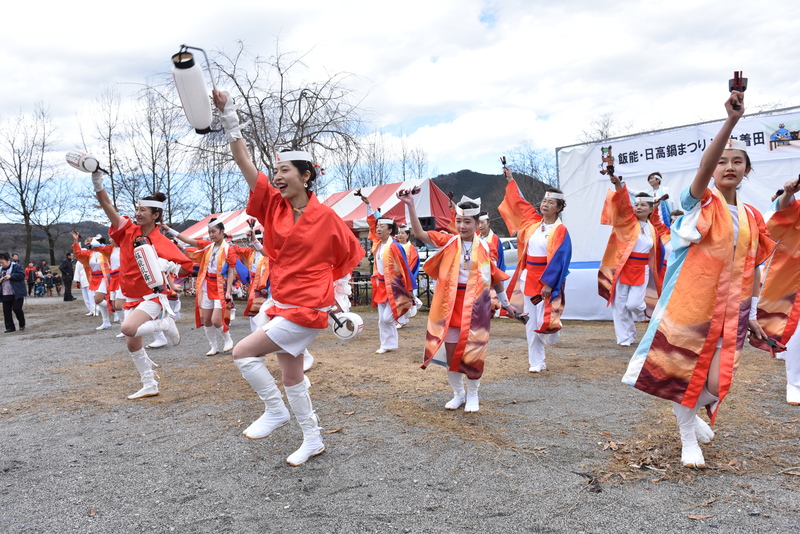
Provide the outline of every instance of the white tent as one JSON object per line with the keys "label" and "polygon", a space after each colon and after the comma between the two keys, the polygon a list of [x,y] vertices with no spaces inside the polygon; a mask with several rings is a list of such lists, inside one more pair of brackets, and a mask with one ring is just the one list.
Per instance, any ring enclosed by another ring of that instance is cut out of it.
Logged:
{"label": "white tent", "polygon": [[[567,279],[567,302],[564,319],[611,319],[611,313],[604,300],[597,295],[597,270],[610,234],[610,227],[599,224],[604,199],[611,185],[607,176],[600,174],[601,148],[611,146],[615,162],[615,175],[622,176],[630,191],[650,190],[646,177],[657,170],[663,177],[662,185],[669,188],[671,201],[677,205],[682,191],[689,186],[695,174],[704,150],[719,130],[722,120],[594,143],[557,148],[560,183],[568,204],[562,219],[570,231],[573,247],[571,273]],[[769,209],[771,196],[788,180],[800,173],[800,141],[797,134],[800,129],[800,110],[792,109],[745,117],[739,121],[732,136],[746,142],[753,170],[743,183],[740,193],[741,200],[764,213]]]}

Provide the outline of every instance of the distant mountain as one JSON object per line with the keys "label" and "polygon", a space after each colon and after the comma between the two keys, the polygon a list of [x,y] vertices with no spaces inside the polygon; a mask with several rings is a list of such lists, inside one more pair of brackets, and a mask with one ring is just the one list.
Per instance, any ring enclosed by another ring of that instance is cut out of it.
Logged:
{"label": "distant mountain", "polygon": [[[500,236],[508,236],[508,230],[499,213],[497,208],[504,198],[507,182],[503,175],[489,175],[466,170],[439,176],[431,180],[445,193],[454,193],[453,199],[458,202],[464,194],[473,199],[480,198],[483,210],[489,214],[493,231]],[[527,200],[534,204],[538,204],[543,196],[547,185],[534,178],[520,174],[515,174],[515,179],[520,189]]]}

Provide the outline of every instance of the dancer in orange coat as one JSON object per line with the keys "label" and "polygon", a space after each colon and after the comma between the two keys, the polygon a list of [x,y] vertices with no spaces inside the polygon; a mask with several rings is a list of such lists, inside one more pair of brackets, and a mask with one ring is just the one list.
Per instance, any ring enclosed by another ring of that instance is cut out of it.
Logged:
{"label": "dancer in orange coat", "polygon": [[[453,397],[444,407],[452,411],[463,405],[466,412],[477,412],[479,408],[478,391],[485,361],[492,313],[490,288],[495,289],[503,306],[513,316],[517,310],[510,305],[503,291],[503,281],[509,277],[492,261],[488,245],[479,239],[476,232],[480,208],[474,202],[462,202],[457,207],[456,222],[457,235],[434,231],[424,231],[415,210],[413,197],[400,190],[398,197],[407,207],[414,235],[426,244],[441,248],[422,267],[430,277],[437,281],[428,320],[423,367],[424,369],[432,362],[448,367],[448,381],[454,392]],[[466,377],[466,393],[463,385]]]}
{"label": "dancer in orange coat", "polygon": [[243,434],[252,439],[264,438],[289,420],[289,414],[273,377],[264,364],[263,355],[276,352],[289,404],[303,432],[303,445],[286,459],[290,465],[300,465],[325,450],[320,431],[319,420],[313,408],[303,370],[303,359],[299,357],[318,334],[328,326],[329,311],[335,310],[334,282],[350,274],[364,256],[364,250],[354,234],[334,211],[320,203],[311,189],[318,174],[310,153],[302,151],[283,152],[276,155],[273,182],[255,167],[241,134],[235,104],[227,94],[214,91],[214,104],[222,111],[220,119],[227,132],[232,154],[251,191],[247,213],[256,218],[264,228],[263,246],[270,263],[270,281],[273,305],[264,311],[270,318],[266,325],[252,333],[236,345],[233,352],[234,361],[244,378],[258,394],[266,408],[264,414],[245,430]]}
{"label": "dancer in orange coat", "polygon": [[[220,352],[218,337],[223,341],[222,353],[233,350],[233,341],[229,333],[231,292],[236,273],[235,268],[237,259],[236,246],[227,242],[223,223],[212,217],[208,224],[208,233],[210,241],[201,239],[195,239],[173,230],[163,223],[162,228],[194,249],[185,254],[199,266],[196,281],[196,292],[195,315],[197,328],[203,327],[211,348],[205,356],[213,356]],[[223,274],[227,264],[227,277]]]}

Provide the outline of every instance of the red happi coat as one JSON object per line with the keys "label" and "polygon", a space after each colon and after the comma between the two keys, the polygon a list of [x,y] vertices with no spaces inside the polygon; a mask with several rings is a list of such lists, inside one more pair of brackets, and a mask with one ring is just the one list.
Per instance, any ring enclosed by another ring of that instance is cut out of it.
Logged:
{"label": "red happi coat", "polygon": [[270,281],[272,297],[276,304],[265,311],[270,316],[279,315],[299,325],[311,328],[324,329],[328,324],[328,311],[334,304],[334,281],[350,274],[364,256],[365,251],[353,233],[333,210],[320,203],[313,192],[308,192],[308,205],[295,223],[291,204],[280,196],[280,192],[270,184],[268,177],[263,173],[259,172],[256,188],[251,193],[246,212],[257,219],[264,228],[263,241],[264,251],[270,262]]}

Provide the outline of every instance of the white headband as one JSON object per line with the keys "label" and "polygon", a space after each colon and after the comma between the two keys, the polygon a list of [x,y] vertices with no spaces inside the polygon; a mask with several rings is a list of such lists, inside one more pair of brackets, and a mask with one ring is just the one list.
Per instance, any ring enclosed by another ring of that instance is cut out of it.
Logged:
{"label": "white headband", "polygon": [[409,226],[404,224],[397,229],[405,232],[409,232],[410,230]]}
{"label": "white headband", "polygon": [[564,200],[564,195],[560,193],[552,192],[549,191],[545,193],[544,198],[550,198],[560,200]]}
{"label": "white headband", "polygon": [[163,209],[164,207],[164,202],[153,200],[139,200],[138,202],[138,206],[143,207],[149,207]]}
{"label": "white headband", "polygon": [[634,201],[643,201],[647,202],[654,203],[655,201],[654,197],[648,196],[636,196]]}
{"label": "white headband", "polygon": [[728,139],[726,144],[725,149],[729,149],[746,151],[746,144],[744,141],[733,139]]}
{"label": "white headband", "polygon": [[311,154],[305,151],[290,151],[288,152],[282,152],[276,154],[276,162],[298,161],[304,161],[313,162]]}
{"label": "white headband", "polygon": [[471,208],[463,209],[457,206],[456,208],[456,212],[458,215],[465,216],[478,216],[481,212],[480,208]]}
{"label": "white headband", "polygon": [[479,220],[489,220],[489,216],[488,214],[484,214],[479,217]]}
{"label": "white headband", "polygon": [[389,225],[391,226],[394,222],[394,220],[390,218],[379,218],[377,221],[378,224],[384,224]]}

